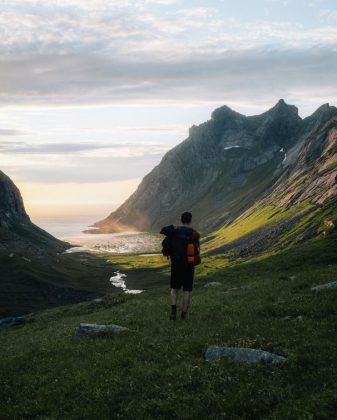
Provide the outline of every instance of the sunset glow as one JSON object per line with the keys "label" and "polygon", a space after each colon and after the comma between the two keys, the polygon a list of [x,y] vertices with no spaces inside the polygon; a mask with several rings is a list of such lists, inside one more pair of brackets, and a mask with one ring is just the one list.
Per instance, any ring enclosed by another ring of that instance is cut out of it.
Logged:
{"label": "sunset glow", "polygon": [[259,0],[254,2],[215,0],[207,2],[187,0],[100,0],[95,2],[80,0],[12,0],[0,4],[0,84],[0,167],[21,189],[28,209],[32,215],[58,207],[66,211],[74,206],[111,209],[120,204],[133,192],[142,178],[158,164],[165,153],[187,137],[189,126],[205,122],[216,107],[226,104],[247,115],[257,114],[274,105],[280,97],[299,107],[300,116],[310,115],[321,103],[336,104],[337,30],[337,6],[333,0]]}

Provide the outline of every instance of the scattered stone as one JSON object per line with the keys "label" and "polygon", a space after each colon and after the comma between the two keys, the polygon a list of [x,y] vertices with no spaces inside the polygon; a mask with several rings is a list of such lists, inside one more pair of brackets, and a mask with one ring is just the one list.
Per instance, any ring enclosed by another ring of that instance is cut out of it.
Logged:
{"label": "scattered stone", "polygon": [[103,298],[95,298],[97,299],[93,299],[90,303],[93,305],[97,305],[102,303],[103,302]]}
{"label": "scattered stone", "polygon": [[13,258],[14,257],[14,253],[12,253],[8,255],[10,256],[8,257]]}
{"label": "scattered stone", "polygon": [[21,325],[25,323],[25,318],[21,316],[22,317],[11,317],[0,319],[0,329],[3,328],[9,328],[14,326]]}
{"label": "scattered stone", "polygon": [[295,280],[296,278],[296,276],[290,276],[289,279],[291,280]]}
{"label": "scattered stone", "polygon": [[207,288],[212,288],[217,287],[223,285],[219,282],[209,282],[205,284],[204,287]]}
{"label": "scattered stone", "polygon": [[285,320],[291,320],[291,316],[286,316],[281,319]]}
{"label": "scattered stone", "polygon": [[226,292],[229,292],[238,290],[242,289],[239,287],[234,287],[236,288],[231,288],[226,290]]}
{"label": "scattered stone", "polygon": [[224,357],[234,360],[247,363],[260,363],[268,365],[279,365],[285,363],[287,359],[285,357],[278,355],[265,351],[258,349],[229,347],[209,346],[205,354],[205,361],[212,362]]}
{"label": "scattered stone", "polygon": [[326,289],[333,289],[337,288],[337,281],[333,281],[328,283],[316,286],[311,288],[312,291],[318,291]]}
{"label": "scattered stone", "polygon": [[91,324],[81,323],[78,330],[78,335],[96,335],[110,333],[120,333],[129,329],[118,325],[113,324],[107,325]]}
{"label": "scattered stone", "polygon": [[296,320],[297,318],[297,320],[302,322],[303,320],[303,316],[299,315],[300,316],[297,316]]}

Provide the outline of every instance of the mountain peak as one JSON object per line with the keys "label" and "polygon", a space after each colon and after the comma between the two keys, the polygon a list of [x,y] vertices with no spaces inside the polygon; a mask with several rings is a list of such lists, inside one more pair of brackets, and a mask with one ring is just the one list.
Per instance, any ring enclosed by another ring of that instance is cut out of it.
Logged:
{"label": "mountain peak", "polygon": [[4,224],[6,220],[14,218],[18,218],[24,220],[30,220],[25,210],[22,198],[20,192],[11,179],[0,170],[0,227]]}
{"label": "mountain peak", "polygon": [[298,109],[296,106],[288,104],[283,100],[285,99],[279,99],[279,101],[274,105],[276,106],[272,107],[269,111],[266,112],[270,112],[275,113],[275,112],[280,113],[290,113],[295,115],[298,116]]}
{"label": "mountain peak", "polygon": [[287,105],[285,101],[283,101],[285,100],[281,98],[280,100],[279,98],[279,100],[276,105],[276,106]]}
{"label": "mountain peak", "polygon": [[329,103],[326,103],[322,105],[312,114],[312,117],[315,116],[329,115],[335,113],[337,110],[337,108],[333,106],[330,106]]}
{"label": "mountain peak", "polygon": [[337,116],[337,108],[333,106],[330,106],[329,103],[324,103],[326,104],[321,105],[313,114],[304,119],[307,129],[314,129],[318,127],[320,125],[326,122],[331,118],[334,116]]}
{"label": "mountain peak", "polygon": [[226,105],[224,105],[214,110],[211,115],[211,119],[214,120],[222,120],[226,118],[235,117],[243,117],[243,115],[233,110],[228,106]]}

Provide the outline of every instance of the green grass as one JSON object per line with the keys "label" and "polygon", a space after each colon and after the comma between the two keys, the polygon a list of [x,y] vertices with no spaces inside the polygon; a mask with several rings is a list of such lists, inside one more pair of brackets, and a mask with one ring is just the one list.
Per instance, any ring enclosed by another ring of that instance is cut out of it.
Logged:
{"label": "green grass", "polygon": [[[109,419],[113,418],[136,419],[218,419],[222,418],[333,419],[337,408],[336,330],[337,290],[315,293],[310,291],[311,286],[337,279],[337,250],[334,238],[316,239],[274,256],[263,255],[254,261],[238,261],[232,265],[218,257],[206,258],[202,266],[198,267],[188,321],[169,321],[168,278],[164,278],[162,287],[153,288],[140,295],[122,295],[108,298],[102,306],[96,307],[83,303],[33,314],[25,326],[0,332],[0,382],[1,396],[0,419],[28,418],[49,419]],[[224,359],[211,364],[205,363],[203,355],[209,345],[241,346],[268,350],[288,357],[286,365],[278,367],[242,364]],[[115,323],[129,328],[130,332],[121,335],[96,338],[76,338],[76,331],[80,322]],[[202,287],[206,281],[218,281],[222,285],[214,290]],[[129,263],[129,269],[135,269],[139,258],[134,255]],[[161,273],[159,260],[151,268]]]}
{"label": "green grass", "polygon": [[229,243],[270,224],[285,218],[294,216],[303,213],[308,210],[311,206],[309,203],[304,203],[299,206],[294,206],[289,209],[284,208],[280,208],[274,205],[258,206],[251,209],[244,213],[241,217],[237,218],[234,222],[227,226],[223,227],[212,233],[206,238],[205,243],[202,248],[204,252],[207,252],[218,247]]}

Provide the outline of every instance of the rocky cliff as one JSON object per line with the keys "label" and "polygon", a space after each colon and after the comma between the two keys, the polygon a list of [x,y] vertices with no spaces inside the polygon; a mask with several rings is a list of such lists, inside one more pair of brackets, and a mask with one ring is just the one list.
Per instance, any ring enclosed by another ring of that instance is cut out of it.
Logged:
{"label": "rocky cliff", "polygon": [[322,204],[329,198],[336,196],[337,192],[337,108],[325,104],[318,109],[313,115],[303,120],[303,128],[301,137],[295,147],[289,151],[289,160],[285,174],[278,180],[271,195],[270,201],[274,201],[280,206],[287,206],[287,207],[301,203],[307,200],[313,203]]}
{"label": "rocky cliff", "polygon": [[22,198],[20,192],[8,176],[7,176],[0,170],[0,227],[9,227],[13,223],[20,221],[30,222],[30,220],[25,210]]}
{"label": "rocky cliff", "polygon": [[48,249],[56,250],[64,250],[68,245],[58,240],[31,222],[29,217],[25,210],[23,201],[19,190],[7,175],[0,171],[0,249],[16,251],[29,252],[34,250],[43,253],[48,252]]}
{"label": "rocky cliff", "polygon": [[25,210],[20,192],[7,175],[0,171],[0,318],[9,315],[18,315],[52,306],[57,306],[82,301],[103,294],[112,289],[108,281],[111,271],[111,266],[99,260],[94,256],[88,256],[84,258],[79,255],[67,254],[62,252],[69,248],[69,244],[62,242],[32,223]]}
{"label": "rocky cliff", "polygon": [[[247,117],[232,110],[226,106],[216,109],[212,114],[210,120],[198,126],[191,127],[188,138],[165,155],[160,164],[145,177],[134,194],[110,216],[94,225],[100,232],[111,232],[128,229],[147,230],[157,231],[163,225],[178,222],[181,211],[190,210],[194,213],[195,228],[207,232],[232,221],[245,210],[276,188],[285,188],[286,180],[291,190],[293,181],[289,177],[295,167],[302,167],[308,165],[325,151],[319,137],[322,130],[332,130],[337,112],[336,108],[325,105],[321,107],[310,117],[303,119],[299,117],[297,108],[280,100],[273,108],[260,115]],[[330,142],[324,136],[326,145]],[[283,190],[282,197],[288,195]]]}

